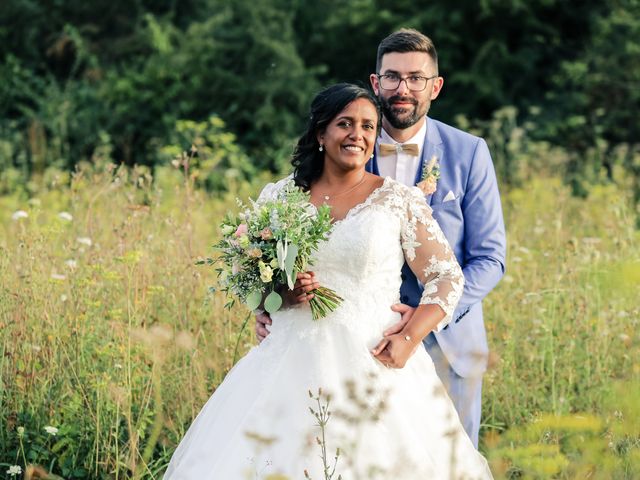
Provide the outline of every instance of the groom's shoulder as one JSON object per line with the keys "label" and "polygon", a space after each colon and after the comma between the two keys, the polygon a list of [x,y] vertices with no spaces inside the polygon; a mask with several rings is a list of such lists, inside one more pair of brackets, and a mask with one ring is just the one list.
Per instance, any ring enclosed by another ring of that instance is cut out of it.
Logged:
{"label": "groom's shoulder", "polygon": [[430,119],[434,124],[441,138],[445,143],[475,145],[479,142],[484,142],[484,140],[480,137],[447,124],[441,121],[431,118]]}

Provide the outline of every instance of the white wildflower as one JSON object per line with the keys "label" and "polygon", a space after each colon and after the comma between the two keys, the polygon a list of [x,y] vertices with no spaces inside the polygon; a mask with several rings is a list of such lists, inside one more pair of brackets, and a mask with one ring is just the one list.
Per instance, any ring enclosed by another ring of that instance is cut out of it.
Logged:
{"label": "white wildflower", "polygon": [[73,217],[69,212],[63,211],[58,214],[58,218],[63,219],[61,220],[69,221],[69,222],[73,221]]}
{"label": "white wildflower", "polygon": [[92,242],[91,238],[87,237],[79,237],[75,240],[79,243],[88,246],[92,246]]}
{"label": "white wildflower", "polygon": [[16,430],[17,430],[18,436],[21,437],[24,435],[25,429],[23,426],[18,426]]}
{"label": "white wildflower", "polygon": [[65,265],[71,269],[75,269],[77,267],[77,263],[76,260],[72,259],[69,259],[65,261]]}
{"label": "white wildflower", "polygon": [[51,279],[56,280],[57,280],[61,281],[66,279],[66,276],[61,274],[55,273],[55,272],[51,274]]}
{"label": "white wildflower", "polygon": [[60,301],[62,302],[66,302],[68,299],[67,295],[63,294],[60,297]]}
{"label": "white wildflower", "polygon": [[28,218],[28,216],[29,216],[27,212],[23,210],[18,210],[12,214],[12,220],[16,221],[21,219],[24,218]]}
{"label": "white wildflower", "polygon": [[22,472],[22,468],[18,465],[14,465],[10,466],[6,473],[9,475],[15,476],[16,475],[20,475]]}
{"label": "white wildflower", "polygon": [[51,426],[45,426],[44,429],[48,434],[54,436],[58,434],[59,430],[58,428]]}

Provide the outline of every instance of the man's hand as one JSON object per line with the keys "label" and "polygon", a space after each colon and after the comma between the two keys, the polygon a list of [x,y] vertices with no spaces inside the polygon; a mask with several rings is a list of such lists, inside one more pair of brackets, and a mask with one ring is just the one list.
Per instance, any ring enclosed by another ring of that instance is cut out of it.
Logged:
{"label": "man's hand", "polygon": [[391,310],[401,314],[401,319],[395,324],[387,329],[383,332],[383,336],[385,337],[396,334],[402,331],[413,315],[416,309],[406,304],[399,303],[391,306]]}
{"label": "man's hand", "polygon": [[267,312],[262,312],[255,315],[256,319],[255,327],[256,337],[260,344],[270,333],[267,326],[272,324],[272,320]]}
{"label": "man's hand", "polygon": [[[315,277],[314,272],[299,272],[293,290],[287,290],[282,293],[284,305],[290,306],[310,301],[314,297],[314,293],[309,293],[320,286]],[[270,316],[267,312],[256,313],[256,320],[255,327],[256,337],[259,343],[263,341],[270,333],[266,326],[272,325],[272,320]]]}

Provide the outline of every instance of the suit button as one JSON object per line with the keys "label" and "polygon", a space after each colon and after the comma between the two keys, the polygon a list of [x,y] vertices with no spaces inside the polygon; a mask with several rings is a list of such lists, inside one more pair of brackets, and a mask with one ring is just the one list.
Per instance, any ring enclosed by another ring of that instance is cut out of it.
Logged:
{"label": "suit button", "polygon": [[408,297],[407,295],[403,295],[401,298],[402,302],[406,304],[408,301]]}

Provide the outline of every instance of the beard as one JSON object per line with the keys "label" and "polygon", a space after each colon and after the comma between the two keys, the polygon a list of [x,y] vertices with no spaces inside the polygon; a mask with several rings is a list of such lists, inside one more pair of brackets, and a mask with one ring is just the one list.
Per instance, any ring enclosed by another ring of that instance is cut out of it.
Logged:
{"label": "beard", "polygon": [[[397,129],[405,129],[414,125],[427,114],[430,104],[428,101],[422,105],[413,97],[392,96],[386,99],[380,95],[378,97],[381,105],[381,109],[384,117],[389,123],[393,127]],[[398,109],[392,105],[395,101],[410,102],[414,107]]]}

